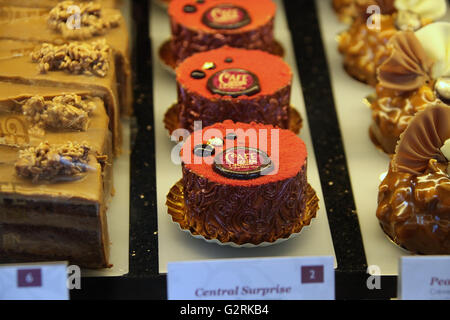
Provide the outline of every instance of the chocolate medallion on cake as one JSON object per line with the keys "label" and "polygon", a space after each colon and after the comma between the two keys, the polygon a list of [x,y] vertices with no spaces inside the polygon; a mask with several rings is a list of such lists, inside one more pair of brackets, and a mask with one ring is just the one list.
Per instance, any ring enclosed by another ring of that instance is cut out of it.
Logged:
{"label": "chocolate medallion on cake", "polygon": [[436,103],[417,113],[410,122],[406,130],[402,133],[394,155],[391,161],[388,173],[379,186],[378,205],[376,215],[384,231],[393,242],[413,253],[436,255],[443,254],[450,254],[450,172],[449,168],[450,154],[450,107],[442,103]]}

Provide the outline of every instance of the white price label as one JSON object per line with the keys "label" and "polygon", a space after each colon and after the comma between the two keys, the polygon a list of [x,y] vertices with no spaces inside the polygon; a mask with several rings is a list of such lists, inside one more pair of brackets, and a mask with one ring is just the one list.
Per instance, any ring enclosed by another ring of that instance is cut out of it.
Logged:
{"label": "white price label", "polygon": [[411,257],[402,257],[400,265],[399,294],[399,298],[406,300],[450,300],[450,256],[415,256]]}
{"label": "white price label", "polygon": [[272,300],[276,299],[295,300],[331,300],[335,298],[334,266],[334,257],[306,257],[216,260],[168,263],[168,299],[173,300]]}
{"label": "white price label", "polygon": [[11,265],[0,265],[0,300],[69,300],[69,292],[67,284],[67,263],[50,263],[48,264],[33,264]]}

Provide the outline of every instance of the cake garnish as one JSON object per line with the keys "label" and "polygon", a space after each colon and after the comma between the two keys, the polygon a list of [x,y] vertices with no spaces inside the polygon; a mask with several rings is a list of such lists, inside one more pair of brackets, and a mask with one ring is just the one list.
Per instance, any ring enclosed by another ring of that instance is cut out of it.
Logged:
{"label": "cake garnish", "polygon": [[205,0],[196,0],[196,3],[200,4],[204,4],[205,2]]}
{"label": "cake garnish", "polygon": [[198,10],[197,9],[195,5],[186,5],[183,7],[183,11],[186,13],[194,13]]}
{"label": "cake garnish", "polygon": [[63,70],[70,73],[77,74],[94,75],[100,77],[106,77],[110,65],[109,56],[110,48],[106,43],[104,39],[90,43],[83,43],[73,42],[61,45],[56,45],[45,43],[31,53],[31,57],[32,61],[39,64],[39,72],[46,73],[50,71],[58,71]]}
{"label": "cake garnish", "polygon": [[216,138],[212,138],[207,141],[207,144],[210,145],[214,146],[214,147],[218,146],[217,147],[223,146],[223,140],[221,138],[215,137]]}
{"label": "cake garnish", "polygon": [[402,91],[408,91],[417,89],[427,82],[431,80],[431,69],[434,62],[426,53],[420,42],[412,31],[402,31],[397,33],[390,39],[389,44],[391,48],[391,54],[387,60],[382,63],[378,70],[378,78],[380,85],[386,88]]}
{"label": "cake garnish", "polygon": [[61,145],[53,145],[46,142],[41,142],[38,146],[25,149],[20,151],[15,164],[15,168],[17,175],[23,178],[30,179],[35,183],[46,181],[56,181],[79,178],[81,173],[87,172],[88,166],[90,147],[86,143],[81,144],[69,142]]}
{"label": "cake garnish", "polygon": [[211,70],[216,68],[216,65],[212,62],[205,62],[202,67],[203,70]]}
{"label": "cake garnish", "polygon": [[252,21],[248,13],[244,8],[231,4],[220,4],[209,9],[204,13],[202,18],[202,22],[209,27],[215,29],[237,29],[247,25]]}
{"label": "cake garnish", "polygon": [[55,6],[50,12],[47,21],[50,28],[62,34],[64,38],[81,40],[88,39],[95,36],[99,36],[103,35],[110,29],[118,27],[120,23],[120,15],[118,14],[107,16],[103,15],[102,12],[101,5],[97,2],[85,2],[63,1]]}
{"label": "cake garnish", "polygon": [[233,97],[237,97],[243,95],[250,96],[260,92],[259,80],[256,75],[246,70],[234,68],[235,69],[225,69],[215,73],[209,79],[207,85],[209,90],[213,93],[221,95],[228,95]]}
{"label": "cake garnish", "polygon": [[213,167],[214,171],[223,176],[233,179],[245,180],[254,179],[271,172],[273,168],[272,162],[267,154],[261,150],[248,147],[233,147],[226,150],[216,156],[214,160]]}
{"label": "cake garnish", "polygon": [[423,27],[414,33],[420,42],[424,50],[429,57],[435,61],[431,71],[431,75],[433,79],[437,79],[441,77],[450,77],[450,22],[436,22]]}
{"label": "cake garnish", "polygon": [[395,0],[394,3],[395,8],[400,12],[403,11],[409,11],[416,14],[421,18],[430,20],[435,21],[441,18],[445,15],[447,9],[446,0]]}
{"label": "cake garnish", "polygon": [[232,63],[233,61],[234,60],[230,57],[226,57],[228,58],[225,58],[224,62],[228,63]]}
{"label": "cake garnish", "polygon": [[447,160],[448,161],[450,161],[450,138],[446,140],[440,150]]}
{"label": "cake garnish", "polygon": [[205,72],[204,72],[201,70],[195,70],[191,72],[191,77],[195,79],[202,79],[206,76]]}
{"label": "cake garnish", "polygon": [[450,107],[440,102],[427,106],[413,117],[406,130],[402,133],[398,142],[393,160],[393,170],[418,175],[424,172],[427,168],[431,160],[439,162],[447,163],[448,159],[444,153],[447,149],[446,142],[450,137]]}
{"label": "cake garnish", "polygon": [[46,100],[41,96],[34,96],[24,101],[22,107],[22,111],[29,123],[41,129],[49,128],[58,129],[66,129],[82,131],[86,131],[89,123],[89,117],[95,108],[95,104],[93,102],[74,94],[67,94],[69,95],[57,96],[50,100]]}
{"label": "cake garnish", "polygon": [[196,145],[193,150],[194,154],[199,157],[209,157],[215,154],[215,147],[210,144],[202,144],[200,145]]}

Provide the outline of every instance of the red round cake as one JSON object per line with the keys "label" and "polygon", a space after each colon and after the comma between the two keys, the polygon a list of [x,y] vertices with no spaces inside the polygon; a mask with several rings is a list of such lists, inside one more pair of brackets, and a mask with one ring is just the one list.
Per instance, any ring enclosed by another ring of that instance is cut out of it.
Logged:
{"label": "red round cake", "polygon": [[250,49],[258,49],[273,52],[275,43],[273,35],[274,21],[277,6],[270,0],[248,0],[244,1],[234,0],[172,0],[169,5],[168,13],[170,17],[172,36],[171,41],[172,53],[177,64],[195,53],[217,48],[226,45]]}
{"label": "red round cake", "polygon": [[202,121],[203,127],[227,120],[239,121],[248,123],[255,122],[274,125],[284,129],[289,128],[290,112],[290,99],[292,76],[291,69],[281,58],[259,50],[250,50],[233,48],[226,46],[221,48],[193,55],[181,63],[176,70],[176,76],[178,92],[179,126],[193,132],[195,121]]}
{"label": "red round cake", "polygon": [[427,254],[450,254],[450,107],[442,103],[436,103],[417,113],[401,136],[387,174],[379,187],[378,204],[376,215],[385,233],[397,244],[414,253]]}
{"label": "red round cake", "polygon": [[318,200],[307,181],[307,151],[304,142],[291,131],[254,123],[249,124],[224,121],[194,132],[184,142],[181,152],[183,178],[182,179],[185,207],[183,214],[178,212],[172,213],[172,219],[184,229],[208,239],[216,239],[223,243],[232,242],[239,245],[248,243],[257,245],[263,242],[273,242],[281,238],[288,238],[292,233],[297,233],[315,217],[318,206]]}

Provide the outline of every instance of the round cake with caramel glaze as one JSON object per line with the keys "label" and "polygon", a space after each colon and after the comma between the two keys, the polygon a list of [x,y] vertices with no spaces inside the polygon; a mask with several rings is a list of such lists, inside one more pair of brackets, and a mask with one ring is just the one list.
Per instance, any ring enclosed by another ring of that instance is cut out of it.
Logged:
{"label": "round cake with caramel glaze", "polygon": [[269,125],[237,123],[230,121],[224,121],[194,132],[183,144],[181,154],[183,178],[181,182],[184,198],[184,210],[169,210],[174,222],[179,223],[180,227],[206,239],[215,239],[223,243],[233,243],[238,245],[249,244],[258,245],[262,243],[272,243],[279,239],[286,239],[293,234],[297,233],[315,217],[318,206],[318,200],[314,191],[307,182],[307,151],[304,142],[291,131],[279,129]]}
{"label": "round cake with caramel glaze", "polygon": [[247,0],[243,1],[235,0],[171,0],[169,6],[168,11],[171,23],[171,49],[176,64],[195,53],[214,49],[225,45],[242,48],[263,50],[271,52],[277,51],[273,34],[276,5],[272,0]]}
{"label": "round cake with caramel glaze", "polygon": [[401,136],[387,174],[379,187],[378,204],[376,215],[384,231],[395,243],[413,253],[426,254],[450,254],[450,107],[441,103],[436,103],[417,113]]}
{"label": "round cake with caramel glaze", "polygon": [[259,50],[250,50],[233,48],[226,46],[221,48],[193,55],[181,63],[176,70],[178,101],[179,126],[192,132],[196,121],[201,121],[203,127],[226,120],[230,120],[249,123],[256,122],[273,125],[285,129],[289,128],[291,108],[290,101],[292,74],[290,67],[279,57]]}
{"label": "round cake with caramel glaze", "polygon": [[379,82],[376,87],[376,92],[370,106],[372,110],[372,123],[370,127],[370,134],[372,141],[386,153],[393,154],[400,135],[406,128],[409,122],[415,114],[433,103],[440,102],[448,104],[450,100],[450,75],[445,56],[446,41],[450,41],[447,36],[450,31],[450,23],[437,22],[429,25],[415,32],[409,31],[398,32],[389,42],[391,53],[390,57],[378,68],[378,76]]}

